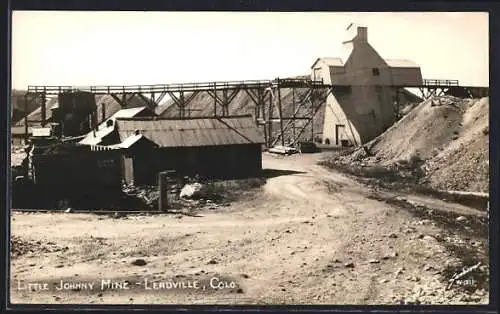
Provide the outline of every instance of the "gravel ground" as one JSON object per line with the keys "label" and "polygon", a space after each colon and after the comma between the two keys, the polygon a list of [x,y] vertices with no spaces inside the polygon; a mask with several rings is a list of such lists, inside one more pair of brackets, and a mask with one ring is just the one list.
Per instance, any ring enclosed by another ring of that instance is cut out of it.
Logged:
{"label": "gravel ground", "polygon": [[[99,215],[71,213],[13,213],[11,217],[13,256],[11,263],[11,301],[17,303],[168,304],[173,303],[196,304],[401,304],[487,304],[489,296],[487,282],[488,272],[487,237],[480,230],[487,219],[484,212],[430,198],[420,198],[403,192],[390,194],[376,191],[335,171],[330,171],[316,164],[324,154],[302,154],[278,158],[264,153],[263,164],[270,174],[266,184],[252,196],[193,216],[171,215],[122,215],[117,218]],[[476,270],[447,288],[453,273],[482,262]],[[62,281],[68,283],[94,283],[93,289],[82,285],[59,290]],[[38,283],[47,290],[26,288],[28,283]],[[154,284],[159,289],[151,290]]]}

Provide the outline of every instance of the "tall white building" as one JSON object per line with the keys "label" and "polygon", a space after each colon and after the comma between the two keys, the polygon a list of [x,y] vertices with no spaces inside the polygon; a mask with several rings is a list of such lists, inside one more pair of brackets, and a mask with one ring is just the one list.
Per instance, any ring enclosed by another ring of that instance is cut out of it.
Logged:
{"label": "tall white building", "polygon": [[345,145],[360,145],[374,138],[383,132],[395,122],[396,114],[394,106],[396,99],[396,91],[402,87],[423,85],[423,81],[420,67],[410,60],[395,60],[383,59],[368,42],[368,28],[350,24],[346,31],[347,36],[343,43],[343,56],[336,58],[318,58],[311,67],[311,79],[316,80],[322,80],[327,84],[334,84],[333,93],[328,96],[326,108],[323,135],[323,143],[340,146]]}

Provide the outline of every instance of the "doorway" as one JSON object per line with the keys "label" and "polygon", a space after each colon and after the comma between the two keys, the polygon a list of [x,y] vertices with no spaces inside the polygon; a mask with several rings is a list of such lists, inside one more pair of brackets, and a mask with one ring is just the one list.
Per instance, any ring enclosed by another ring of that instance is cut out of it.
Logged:
{"label": "doorway", "polygon": [[337,145],[337,146],[341,145],[342,141],[346,139],[345,130],[345,125],[337,124],[335,126],[335,145]]}

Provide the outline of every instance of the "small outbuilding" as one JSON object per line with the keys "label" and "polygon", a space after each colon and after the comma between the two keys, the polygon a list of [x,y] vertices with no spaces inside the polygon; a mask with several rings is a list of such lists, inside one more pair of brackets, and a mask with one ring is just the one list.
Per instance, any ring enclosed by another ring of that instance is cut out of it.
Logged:
{"label": "small outbuilding", "polygon": [[178,175],[185,176],[198,175],[211,178],[234,178],[249,177],[259,175],[262,169],[262,146],[265,141],[260,129],[256,126],[251,116],[234,116],[232,117],[176,119],[134,118],[116,118],[116,126],[121,143],[117,145],[123,152],[123,176],[126,182],[138,185],[151,185],[156,183],[158,173],[167,170],[175,170]]}

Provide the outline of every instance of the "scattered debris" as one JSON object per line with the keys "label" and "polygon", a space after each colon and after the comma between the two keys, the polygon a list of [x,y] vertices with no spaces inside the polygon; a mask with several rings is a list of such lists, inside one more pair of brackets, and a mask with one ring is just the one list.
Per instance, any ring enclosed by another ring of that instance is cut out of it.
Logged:
{"label": "scattered debris", "polygon": [[301,153],[315,153],[319,151],[318,147],[316,145],[313,141],[302,141],[298,143],[298,151]]}
{"label": "scattered debris", "polygon": [[269,149],[268,148],[268,152],[276,154],[285,155],[289,155],[293,154],[298,153],[298,151],[297,149],[293,147],[285,146],[277,145],[279,146],[275,146]]}
{"label": "scattered debris", "polygon": [[10,247],[11,257],[14,258],[30,253],[34,255],[39,255],[43,253],[52,253],[64,251],[68,250],[70,248],[60,246],[53,242],[42,243],[41,241],[34,241],[22,239],[20,236],[11,235],[10,242]]}
{"label": "scattered debris", "polygon": [[402,267],[398,268],[398,269],[395,273],[395,277],[396,277],[402,273],[403,273],[404,269],[405,268]]}
{"label": "scattered debris", "polygon": [[383,256],[382,259],[385,260],[386,260],[397,257],[398,255],[398,253],[396,252],[394,252]]}
{"label": "scattered debris", "polygon": [[424,268],[425,271],[435,270],[435,268],[434,267],[430,265],[426,265]]}

